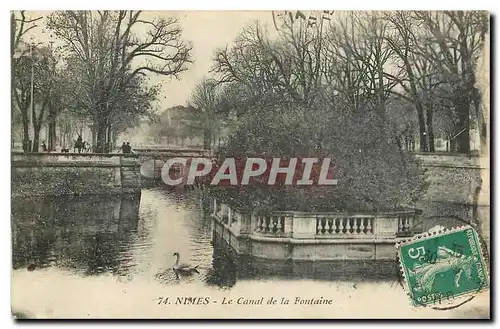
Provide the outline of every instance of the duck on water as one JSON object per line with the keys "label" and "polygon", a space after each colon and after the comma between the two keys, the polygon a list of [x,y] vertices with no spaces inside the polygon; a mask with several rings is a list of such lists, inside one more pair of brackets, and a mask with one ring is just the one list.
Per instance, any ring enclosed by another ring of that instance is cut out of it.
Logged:
{"label": "duck on water", "polygon": [[198,269],[198,265],[194,266],[185,263],[179,264],[180,259],[180,255],[177,251],[172,255],[177,258],[173,266],[173,270],[176,274],[180,274],[189,275],[195,273],[199,273]]}

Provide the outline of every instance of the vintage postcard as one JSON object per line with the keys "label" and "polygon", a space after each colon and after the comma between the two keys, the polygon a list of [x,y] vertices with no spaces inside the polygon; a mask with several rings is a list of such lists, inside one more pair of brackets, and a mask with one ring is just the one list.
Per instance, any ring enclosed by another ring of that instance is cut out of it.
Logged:
{"label": "vintage postcard", "polygon": [[490,36],[490,13],[482,11],[342,11],[327,8],[323,10],[227,11],[11,11],[11,158],[12,314],[15,319],[403,319],[490,319]]}

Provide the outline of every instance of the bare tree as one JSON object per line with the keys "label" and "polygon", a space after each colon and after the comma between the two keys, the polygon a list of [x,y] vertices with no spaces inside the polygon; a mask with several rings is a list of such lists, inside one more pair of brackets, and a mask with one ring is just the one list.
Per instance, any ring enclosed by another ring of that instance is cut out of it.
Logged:
{"label": "bare tree", "polygon": [[11,99],[13,104],[11,114],[11,120],[13,120],[14,110],[16,108],[20,111],[23,130],[23,149],[28,152],[28,141],[30,140],[29,131],[29,109],[31,102],[31,82],[29,78],[31,74],[30,69],[29,55],[31,50],[29,44],[24,40],[28,32],[38,26],[36,23],[44,17],[31,18],[26,15],[26,11],[19,12],[11,12],[11,42],[10,46],[11,64]]}
{"label": "bare tree", "polygon": [[[64,92],[58,80],[58,73],[56,70],[56,60],[50,48],[43,48],[39,50],[40,56],[36,58],[34,77],[35,103],[34,101],[32,111],[34,138],[33,139],[33,152],[39,152],[40,132],[42,125],[47,119],[47,113],[56,109],[56,103],[60,93]],[[50,113],[55,116],[54,112]],[[51,119],[55,119],[53,116]]]}
{"label": "bare tree", "polygon": [[246,98],[250,101],[258,101],[276,92],[283,92],[286,84],[287,78],[283,78],[283,69],[277,66],[275,61],[282,62],[277,58],[279,56],[276,44],[271,44],[262,26],[257,22],[253,22],[244,28],[231,48],[226,47],[217,51],[215,58],[214,65],[211,72],[215,74],[219,83],[226,84],[238,84],[240,91],[245,91]]}
{"label": "bare tree", "polygon": [[[421,76],[428,73],[427,70],[426,60],[421,58],[418,52],[419,44],[417,23],[411,12],[405,11],[400,11],[393,13],[388,13],[383,17],[391,23],[392,32],[386,36],[387,42],[396,56],[396,63],[405,73],[400,76],[393,76],[386,72],[385,74],[396,81],[403,90],[404,94],[394,90],[393,89],[392,93],[406,100],[413,104],[416,110],[418,120],[420,144],[420,151],[424,152],[429,150],[427,135],[428,134],[426,120],[426,110],[422,98],[421,87],[418,83],[426,80]],[[434,151],[434,143],[430,141],[430,150]],[[422,65],[418,65],[419,61]]]}
{"label": "bare tree", "polygon": [[[79,76],[84,80],[80,85],[85,89],[81,94],[85,95],[85,101],[81,103],[87,110],[94,122],[97,145],[96,152],[103,152],[111,124],[111,117],[115,111],[120,111],[118,104],[125,90],[135,87],[131,83],[137,75],[145,75],[149,73],[178,78],[180,73],[187,70],[187,64],[191,62],[191,46],[181,40],[181,31],[176,18],[145,20],[141,11],[65,11],[52,14],[49,18],[48,25],[54,32],[54,34],[65,42],[64,50],[71,55]],[[138,28],[147,28],[146,33],[140,33]]]}
{"label": "bare tree", "polygon": [[[387,13],[376,12],[364,13],[355,12],[334,14],[325,26],[322,20],[314,24],[303,15],[283,15],[274,17],[274,24],[279,27],[277,40],[271,40],[262,25],[255,23],[245,28],[232,47],[221,50],[217,53],[213,70],[221,84],[231,84],[230,102],[237,102],[239,108],[265,107],[277,103],[281,109],[298,105],[308,108],[319,106],[342,113],[372,111],[376,113],[382,122],[388,122],[386,104],[396,98],[403,99],[414,106],[419,130],[421,151],[434,151],[434,123],[435,111],[449,111],[456,114],[458,130],[448,137],[460,136],[468,141],[468,132],[463,131],[465,104],[472,104],[479,109],[479,95],[477,89],[472,88],[474,81],[474,65],[484,38],[484,18],[476,13],[461,14],[452,12],[438,13],[401,12]],[[407,134],[412,134],[412,129],[407,129]],[[390,115],[396,115],[393,107]]]}
{"label": "bare tree", "polygon": [[365,13],[352,12],[348,14],[339,14],[329,28],[323,38],[325,39],[321,54],[322,85],[329,90],[330,102],[336,109],[344,111],[359,111],[372,110],[380,117],[382,121],[386,121],[386,102],[392,95],[392,91],[397,83],[393,76],[399,76],[401,72],[391,72],[393,51],[385,39],[389,32],[387,22],[383,19],[383,15],[377,12]]}
{"label": "bare tree", "polygon": [[220,98],[220,85],[215,80],[204,78],[195,88],[190,98],[190,102],[194,108],[190,115],[190,121],[194,123],[198,123],[203,131],[204,149],[210,150],[212,146],[212,143],[215,138],[216,130],[218,127],[219,114],[221,101]]}
{"label": "bare tree", "polygon": [[427,46],[424,55],[440,74],[445,83],[449,85],[449,93],[448,97],[453,104],[457,118],[455,133],[451,141],[456,151],[466,153],[470,151],[469,140],[470,118],[471,106],[473,106],[480,130],[482,140],[486,138],[486,127],[480,107],[480,92],[475,86],[475,73],[477,60],[481,56],[485,35],[488,29],[488,17],[486,12],[474,11],[446,11],[444,12],[417,12],[416,16],[429,33],[426,42]]}
{"label": "bare tree", "polygon": [[21,55],[29,50],[20,46],[24,41],[23,40],[28,32],[39,26],[35,23],[44,18],[42,17],[31,18],[26,16],[26,11],[22,11],[18,12],[11,12],[11,59],[13,59],[16,52],[17,51],[21,52]]}

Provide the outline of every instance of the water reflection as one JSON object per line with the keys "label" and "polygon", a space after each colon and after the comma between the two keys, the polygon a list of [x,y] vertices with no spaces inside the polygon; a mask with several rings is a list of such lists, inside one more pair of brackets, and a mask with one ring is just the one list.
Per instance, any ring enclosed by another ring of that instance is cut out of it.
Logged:
{"label": "water reflection", "polygon": [[401,279],[399,275],[398,265],[395,261],[353,260],[323,261],[316,261],[268,260],[236,254],[223,239],[214,232],[213,241],[214,247],[213,266],[207,278],[207,283],[220,286],[231,287],[239,280],[305,280],[328,281],[347,281],[352,283],[361,282],[375,282],[380,281],[398,283]]}
{"label": "water reflection", "polygon": [[19,199],[12,199],[13,269],[54,267],[72,271],[76,274],[83,276],[110,273],[118,276],[120,280],[130,280],[137,277],[154,278],[163,283],[176,283],[180,280],[189,281],[197,278],[177,278],[172,271],[172,253],[180,252],[183,261],[188,261],[198,265],[203,276],[207,269],[211,267],[212,248],[211,243],[211,219],[203,214],[196,196],[168,192],[157,189],[143,191],[141,196],[135,195],[68,197],[54,197]]}
{"label": "water reflection", "polygon": [[73,270],[86,275],[92,275],[104,272],[115,272],[119,267],[123,251],[129,249],[133,241],[133,236],[137,231],[140,196],[134,195],[127,196],[87,197],[53,197],[22,199],[12,199],[13,265],[14,269],[25,267],[35,268],[56,267]]}
{"label": "water reflection", "polygon": [[[229,288],[242,280],[289,280],[370,281],[375,280],[398,281],[396,264],[389,262],[362,261],[358,262],[281,262],[260,260],[236,255],[211,229],[212,221],[199,200],[199,194],[171,192],[160,189],[145,189],[140,196],[127,195],[99,197],[50,197],[12,200],[13,256],[13,268],[40,269],[50,267],[69,270],[78,277],[93,276],[110,273],[123,282],[134,280],[155,281],[164,284],[203,282],[208,285]],[[188,276],[175,274],[172,269],[174,252],[180,253],[182,263],[186,262],[198,266],[199,273]]]}

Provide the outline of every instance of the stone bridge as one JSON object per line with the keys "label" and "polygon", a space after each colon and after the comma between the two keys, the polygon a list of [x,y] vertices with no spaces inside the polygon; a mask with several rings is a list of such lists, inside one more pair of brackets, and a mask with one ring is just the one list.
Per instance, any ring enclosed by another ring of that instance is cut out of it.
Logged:
{"label": "stone bridge", "polygon": [[210,151],[201,149],[170,149],[158,147],[153,147],[149,148],[134,148],[133,152],[138,157],[138,161],[140,165],[140,173],[143,180],[143,185],[153,184],[161,182],[161,172],[165,163],[168,159],[177,157],[182,158],[211,157],[214,154]]}

